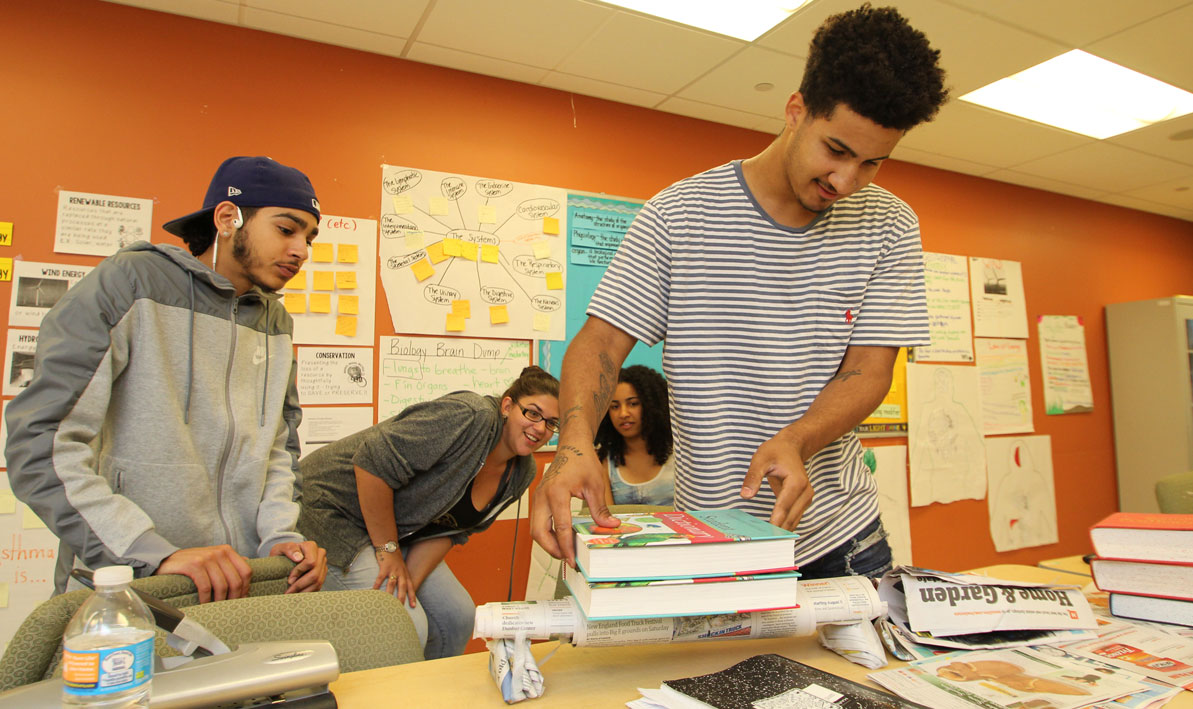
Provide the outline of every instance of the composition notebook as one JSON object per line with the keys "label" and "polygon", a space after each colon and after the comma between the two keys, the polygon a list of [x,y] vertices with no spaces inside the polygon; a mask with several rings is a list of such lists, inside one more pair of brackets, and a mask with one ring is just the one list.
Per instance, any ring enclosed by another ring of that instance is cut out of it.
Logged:
{"label": "composition notebook", "polygon": [[590,517],[576,517],[573,526],[576,536],[576,560],[589,582],[746,575],[793,571],[794,546],[797,535],[740,510],[719,509],[684,512],[627,513],[615,515],[622,523],[616,528],[599,527]]}
{"label": "composition notebook", "polygon": [[661,690],[678,707],[697,709],[708,707],[716,709],[762,709],[796,707],[811,709],[928,709],[921,705],[854,682],[776,654],[756,655],[717,673],[663,682]]}

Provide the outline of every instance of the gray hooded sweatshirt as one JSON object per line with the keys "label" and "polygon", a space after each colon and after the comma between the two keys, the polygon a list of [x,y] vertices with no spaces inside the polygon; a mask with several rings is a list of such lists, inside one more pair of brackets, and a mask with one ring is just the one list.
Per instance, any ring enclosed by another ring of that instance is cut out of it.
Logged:
{"label": "gray hooded sweatshirt", "polygon": [[296,392],[291,319],[274,297],[255,287],[237,298],[233,285],[180,247],[137,242],[109,257],[71,289],[46,316],[41,326],[32,382],[7,408],[9,477],[14,494],[31,508],[62,541],[55,586],[62,591],[70,566],[132,565],[138,577],[152,574],[166,557],[180,548],[228,544],[245,557],[265,557],[276,543],[303,540],[294,530],[299,510],[295,499],[300,411]]}

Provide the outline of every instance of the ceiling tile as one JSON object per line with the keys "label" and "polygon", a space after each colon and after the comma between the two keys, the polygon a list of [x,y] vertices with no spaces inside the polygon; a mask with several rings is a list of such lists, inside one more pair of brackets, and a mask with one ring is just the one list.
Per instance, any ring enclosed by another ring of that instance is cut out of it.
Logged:
{"label": "ceiling tile", "polygon": [[1118,194],[1119,195],[1106,195],[1098,199],[1097,201],[1147,212],[1161,214],[1193,222],[1193,210],[1182,209],[1135,198],[1130,196]]}
{"label": "ceiling tile", "polygon": [[1092,142],[1083,146],[1015,166],[1017,171],[1111,193],[1120,193],[1154,185],[1189,174],[1189,168],[1183,164],[1144,154],[1105,142]]}
{"label": "ceiling tile", "polygon": [[890,157],[900,161],[942,169],[963,174],[978,176],[983,176],[998,169],[988,165],[924,151],[918,150],[908,147],[901,141],[892,153]]}
{"label": "ceiling tile", "polygon": [[599,26],[615,14],[615,10],[575,0],[514,0],[488,1],[466,0],[436,0],[434,7],[415,40],[527,65],[552,69]]}
{"label": "ceiling tile", "polygon": [[537,83],[547,74],[548,70],[470,53],[423,43],[415,43],[408,51],[405,58],[415,61],[532,84]]}
{"label": "ceiling tile", "polygon": [[263,10],[245,8],[242,23],[246,27],[353,49],[396,57],[400,55],[407,41],[402,38],[355,28],[327,24],[314,20]]}
{"label": "ceiling tile", "polygon": [[1193,25],[1193,2],[1179,9],[1133,27],[1089,46],[1087,51],[1189,91],[1193,91],[1193,52],[1190,48]]}
{"label": "ceiling tile", "polygon": [[[1154,125],[1107,139],[1107,142],[1145,152],[1152,155],[1177,161],[1193,167],[1193,113],[1182,117]],[[1172,139],[1173,135],[1186,136],[1182,139]]]}
{"label": "ceiling tile", "polygon": [[627,13],[618,13],[556,67],[559,71],[641,89],[669,94],[677,91],[746,46],[743,42],[657,20]]}
{"label": "ceiling tile", "polygon": [[152,10],[233,25],[238,24],[239,16],[239,3],[234,1],[220,0],[104,0],[112,3]]}
{"label": "ceiling tile", "polygon": [[1186,4],[1189,0],[1132,0],[1128,2],[1097,0],[1048,0],[1044,2],[1037,0],[945,0],[953,4],[1013,25],[1023,30],[1075,47],[1081,47]]}
{"label": "ceiling tile", "polygon": [[1193,210],[1193,168],[1188,173],[1176,179],[1135,190],[1130,190],[1123,193],[1124,195],[1177,208],[1188,210]]}
{"label": "ceiling tile", "polygon": [[405,38],[410,37],[430,0],[404,0],[398,3],[387,0],[338,0],[332,3],[321,0],[242,0],[245,7],[272,11],[341,26],[351,27],[375,33]]}
{"label": "ceiling tile", "polygon": [[557,72],[550,72],[538,83],[547,87],[644,107],[653,108],[668,96],[657,93],[596,80]]}
{"label": "ceiling tile", "polygon": [[1024,162],[1093,142],[1092,139],[976,106],[954,99],[944,107],[934,121],[913,128],[900,143],[906,147],[996,167],[1009,168]]}
{"label": "ceiling tile", "polygon": [[753,129],[758,123],[761,116],[714,105],[677,98],[669,98],[654,107],[659,110],[686,116],[744,128]]}
{"label": "ceiling tile", "polygon": [[778,136],[786,126],[785,121],[778,118],[764,117],[759,120],[752,128],[761,132],[774,136]]}
{"label": "ceiling tile", "polygon": [[[783,114],[788,96],[798,89],[804,65],[803,59],[771,50],[755,47],[750,47],[733,56],[679,92],[677,97],[752,113],[780,118]],[[754,86],[764,82],[774,85],[769,91],[758,91]]]}
{"label": "ceiling tile", "polygon": [[1027,187],[1088,199],[1095,199],[1106,194],[1106,191],[1086,187],[1013,170],[997,170],[983,176],[987,178],[1010,184]]}
{"label": "ceiling tile", "polygon": [[[854,0],[818,0],[800,8],[799,10],[755,41],[756,45],[806,58],[812,37],[819,27],[829,16],[856,8],[859,4]],[[883,5],[897,5],[897,2],[884,2]]]}

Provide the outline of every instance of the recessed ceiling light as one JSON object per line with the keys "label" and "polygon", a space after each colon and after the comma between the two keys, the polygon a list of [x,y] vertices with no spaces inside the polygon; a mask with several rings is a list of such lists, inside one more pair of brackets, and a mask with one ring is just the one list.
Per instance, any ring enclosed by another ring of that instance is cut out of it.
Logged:
{"label": "recessed ceiling light", "polygon": [[747,41],[752,41],[781,22],[811,0],[735,0],[731,3],[724,0],[604,0],[609,4],[614,5]]}
{"label": "recessed ceiling light", "polygon": [[962,100],[1098,139],[1106,138],[1191,113],[1193,109],[1193,94],[1080,50],[1073,50],[1059,56],[962,96]]}

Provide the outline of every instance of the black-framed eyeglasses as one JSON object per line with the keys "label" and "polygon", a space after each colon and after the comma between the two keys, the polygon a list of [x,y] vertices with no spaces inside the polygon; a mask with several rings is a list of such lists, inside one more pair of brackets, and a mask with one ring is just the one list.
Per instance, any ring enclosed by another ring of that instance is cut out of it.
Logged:
{"label": "black-framed eyeglasses", "polygon": [[526,419],[533,423],[544,422],[547,429],[554,433],[558,433],[560,429],[560,421],[556,418],[545,418],[543,414],[536,410],[526,408],[519,403],[517,405]]}

